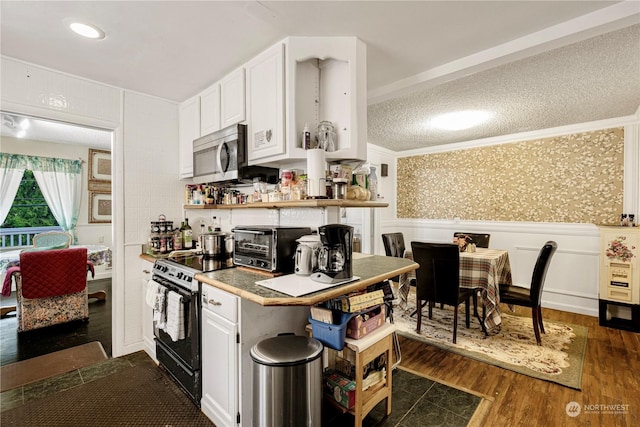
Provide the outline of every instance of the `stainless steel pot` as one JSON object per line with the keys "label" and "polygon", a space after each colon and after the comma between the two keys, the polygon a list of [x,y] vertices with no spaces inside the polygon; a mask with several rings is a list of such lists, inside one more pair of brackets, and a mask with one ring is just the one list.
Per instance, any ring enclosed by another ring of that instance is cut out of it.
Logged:
{"label": "stainless steel pot", "polygon": [[214,232],[200,235],[200,241],[203,254],[206,257],[217,257],[230,254],[233,252],[234,243],[232,234],[221,232]]}

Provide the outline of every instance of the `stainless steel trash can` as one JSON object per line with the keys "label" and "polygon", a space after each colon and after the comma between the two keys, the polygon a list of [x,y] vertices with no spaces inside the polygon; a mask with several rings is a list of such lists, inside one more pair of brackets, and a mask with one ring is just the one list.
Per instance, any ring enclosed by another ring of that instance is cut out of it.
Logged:
{"label": "stainless steel trash can", "polygon": [[323,345],[317,339],[289,334],[266,339],[254,345],[250,352],[253,362],[253,427],[284,427],[321,426],[322,380],[322,359]]}

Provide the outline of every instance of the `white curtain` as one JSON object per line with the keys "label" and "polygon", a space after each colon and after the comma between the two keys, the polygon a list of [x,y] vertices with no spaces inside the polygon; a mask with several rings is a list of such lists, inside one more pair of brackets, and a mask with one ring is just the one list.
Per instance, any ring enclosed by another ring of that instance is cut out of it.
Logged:
{"label": "white curtain", "polygon": [[4,222],[11,208],[15,198],[25,170],[27,165],[27,158],[26,156],[3,153],[0,153],[0,225]]}
{"label": "white curtain", "polygon": [[51,211],[61,228],[72,235],[74,243],[78,243],[75,231],[81,203],[82,177],[81,161],[40,157],[30,157],[30,168]]}

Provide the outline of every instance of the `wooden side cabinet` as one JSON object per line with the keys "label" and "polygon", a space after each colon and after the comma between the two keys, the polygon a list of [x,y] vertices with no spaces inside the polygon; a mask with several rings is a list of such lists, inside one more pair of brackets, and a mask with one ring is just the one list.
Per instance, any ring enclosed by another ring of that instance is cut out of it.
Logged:
{"label": "wooden side cabinet", "polygon": [[599,292],[599,324],[604,326],[640,332],[640,227],[603,227],[601,229],[601,244]]}

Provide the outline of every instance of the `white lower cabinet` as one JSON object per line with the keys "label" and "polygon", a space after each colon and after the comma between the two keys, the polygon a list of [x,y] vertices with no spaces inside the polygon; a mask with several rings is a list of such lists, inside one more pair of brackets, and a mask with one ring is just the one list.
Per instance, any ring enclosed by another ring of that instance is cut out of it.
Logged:
{"label": "white lower cabinet", "polygon": [[[201,407],[203,412],[213,421],[216,426],[237,426],[239,413],[238,404],[238,347],[237,338],[238,324],[208,309],[203,301],[202,320],[202,394]],[[210,290],[207,298],[211,299],[212,292]],[[206,294],[203,290],[203,299]]]}
{"label": "white lower cabinet", "polygon": [[203,283],[202,288],[202,392],[201,409],[213,422],[217,427],[238,426],[251,426],[253,417],[252,406],[253,393],[252,380],[253,362],[250,356],[250,351],[253,346],[264,339],[276,336],[280,333],[292,332],[298,335],[304,335],[309,313],[309,307],[265,307]]}

